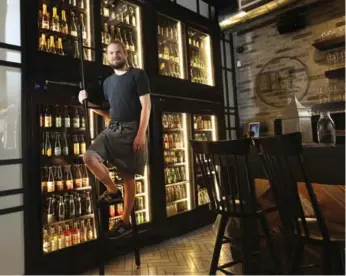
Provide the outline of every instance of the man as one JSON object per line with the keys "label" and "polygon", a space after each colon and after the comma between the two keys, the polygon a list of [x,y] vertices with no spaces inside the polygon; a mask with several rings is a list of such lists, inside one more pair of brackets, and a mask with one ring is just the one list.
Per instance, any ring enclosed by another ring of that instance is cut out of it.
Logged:
{"label": "man", "polygon": [[[135,174],[144,174],[144,167],[146,163],[147,153],[146,133],[151,110],[150,87],[146,73],[142,69],[130,68],[127,64],[127,57],[124,45],[119,41],[114,41],[109,44],[107,48],[107,57],[110,65],[115,72],[105,80],[103,84],[104,96],[111,106],[109,112],[102,111],[95,109],[96,113],[110,119],[109,127],[102,132],[88,149],[83,157],[84,162],[93,174],[106,186],[107,190],[99,197],[99,203],[111,204],[122,198],[121,193],[109,176],[108,169],[104,166],[103,162],[108,161],[116,166],[119,173],[124,181],[125,194],[124,201],[124,211],[121,219],[118,224],[114,225],[108,234],[111,237],[118,237],[129,233],[132,229],[129,220],[135,197]],[[88,96],[87,91],[83,90],[79,94],[79,100],[81,104]]]}

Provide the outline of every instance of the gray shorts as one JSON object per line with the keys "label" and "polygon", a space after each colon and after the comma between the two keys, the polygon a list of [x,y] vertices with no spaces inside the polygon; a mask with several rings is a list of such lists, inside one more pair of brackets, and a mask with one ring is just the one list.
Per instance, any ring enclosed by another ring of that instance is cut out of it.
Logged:
{"label": "gray shorts", "polygon": [[118,173],[135,174],[143,175],[147,159],[147,143],[143,152],[135,153],[133,150],[133,143],[138,131],[138,122],[125,122],[111,121],[108,128],[101,132],[87,150],[85,154],[88,156],[94,156],[102,163],[106,161],[117,167]]}

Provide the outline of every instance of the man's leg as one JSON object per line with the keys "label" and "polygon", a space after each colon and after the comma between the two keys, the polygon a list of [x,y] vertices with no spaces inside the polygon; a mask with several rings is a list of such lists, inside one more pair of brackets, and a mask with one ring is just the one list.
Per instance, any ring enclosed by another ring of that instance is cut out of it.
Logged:
{"label": "man's leg", "polygon": [[129,220],[132,208],[133,208],[135,197],[135,191],[136,193],[135,186],[135,175],[123,174],[122,176],[124,180],[125,195],[124,196],[124,211],[122,217],[122,219],[125,224],[129,224]]}
{"label": "man's leg", "polygon": [[86,165],[99,181],[103,183],[106,187],[108,192],[117,192],[118,190],[115,184],[112,180],[109,175],[109,172],[105,165],[99,161],[99,159],[92,154],[91,151],[86,151],[86,152],[83,157],[83,160]]}

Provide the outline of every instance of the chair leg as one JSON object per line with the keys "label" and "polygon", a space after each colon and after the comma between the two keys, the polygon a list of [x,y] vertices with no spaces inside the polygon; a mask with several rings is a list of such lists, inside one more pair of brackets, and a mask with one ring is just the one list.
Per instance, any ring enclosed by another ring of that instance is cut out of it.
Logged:
{"label": "chair leg", "polygon": [[264,235],[269,246],[269,250],[271,255],[273,264],[275,271],[275,273],[277,273],[281,274],[280,263],[279,259],[276,257],[278,256],[275,251],[274,245],[271,234],[270,233],[270,229],[268,225],[268,222],[265,216],[266,215],[262,213],[261,215],[260,213],[260,219]]}
{"label": "chair leg", "polygon": [[226,226],[228,220],[228,216],[226,215],[222,215],[218,231],[217,235],[214,249],[212,259],[210,268],[209,275],[215,275],[217,270],[218,263],[220,255],[220,252],[222,247],[222,243]]}
{"label": "chair leg", "polygon": [[292,272],[289,274],[300,274],[300,269],[301,267],[304,250],[305,242],[299,239],[296,239],[295,244],[292,255],[292,263],[291,268],[292,266]]}
{"label": "chair leg", "polygon": [[323,250],[324,259],[323,262],[324,274],[327,275],[333,274],[332,271],[333,266],[333,262],[331,246],[326,244]]}
{"label": "chair leg", "polygon": [[140,258],[140,254],[137,240],[138,230],[135,213],[135,211],[133,207],[131,213],[131,218],[133,230],[133,240],[134,248],[135,262],[137,269],[140,267],[141,263]]}

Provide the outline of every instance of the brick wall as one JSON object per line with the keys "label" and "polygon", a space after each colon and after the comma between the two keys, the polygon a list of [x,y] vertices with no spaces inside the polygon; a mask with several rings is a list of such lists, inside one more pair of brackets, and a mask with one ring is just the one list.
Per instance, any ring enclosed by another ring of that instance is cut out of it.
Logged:
{"label": "brick wall", "polygon": [[[244,128],[243,134],[247,128],[247,124],[252,121],[260,121],[262,125],[265,125],[265,134],[273,134],[273,120],[283,111],[284,107],[273,107],[266,104],[257,96],[255,89],[255,84],[256,76],[263,66],[273,58],[283,56],[296,57],[304,63],[308,69],[308,77],[310,81],[310,86],[306,95],[300,102],[307,107],[319,102],[319,88],[327,88],[329,80],[325,78],[324,73],[328,67],[326,57],[326,52],[320,52],[312,46],[313,41],[324,31],[340,25],[345,24],[345,5],[344,0],[327,0],[328,3],[312,10],[307,15],[307,27],[296,32],[285,34],[279,34],[276,23],[272,23],[241,35],[234,33],[235,49],[239,46],[244,46],[244,52],[239,54],[235,53],[236,61],[240,61],[241,66],[237,68],[237,92],[239,108],[240,125]],[[274,101],[279,99],[278,95],[273,95]]]}

